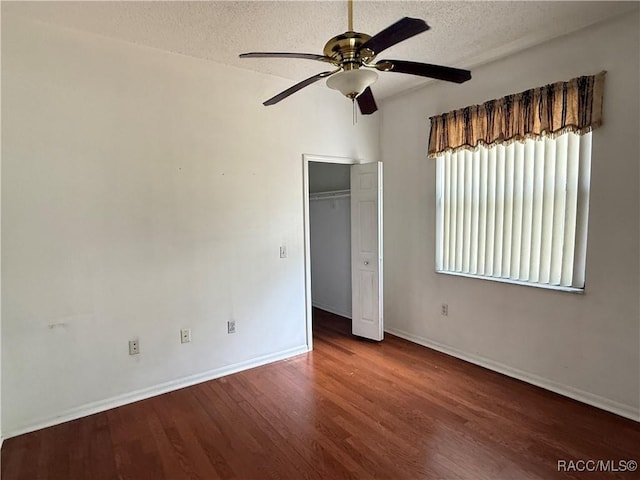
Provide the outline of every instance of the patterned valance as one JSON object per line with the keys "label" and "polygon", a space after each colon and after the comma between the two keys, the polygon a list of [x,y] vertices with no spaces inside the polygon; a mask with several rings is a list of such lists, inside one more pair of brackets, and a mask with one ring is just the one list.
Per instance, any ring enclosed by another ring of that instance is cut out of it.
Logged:
{"label": "patterned valance", "polygon": [[428,155],[432,159],[444,152],[463,148],[474,149],[479,145],[504,144],[529,138],[538,138],[544,135],[553,136],[570,131],[583,134],[600,125],[602,121],[602,103],[605,71],[596,75],[578,77],[566,82],[559,82],[472,106],[431,117],[431,128],[429,140]]}

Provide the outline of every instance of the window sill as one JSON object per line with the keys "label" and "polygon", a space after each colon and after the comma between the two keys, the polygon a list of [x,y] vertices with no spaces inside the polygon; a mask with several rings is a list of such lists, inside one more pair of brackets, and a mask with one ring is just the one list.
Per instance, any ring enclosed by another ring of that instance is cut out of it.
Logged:
{"label": "window sill", "polygon": [[482,280],[518,285],[565,292],[577,294],[584,294],[586,289],[582,288],[552,285],[535,283],[503,278],[489,277],[463,273],[436,270],[436,274],[442,274],[447,275],[464,277]]}

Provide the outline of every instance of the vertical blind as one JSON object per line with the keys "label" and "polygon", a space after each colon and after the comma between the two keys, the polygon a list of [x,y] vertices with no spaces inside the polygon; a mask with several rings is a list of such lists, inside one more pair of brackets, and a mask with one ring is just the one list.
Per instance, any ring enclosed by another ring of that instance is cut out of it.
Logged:
{"label": "vertical blind", "polygon": [[583,289],[585,282],[585,265],[591,153],[591,132],[580,135],[569,132],[560,135],[477,148],[473,151],[464,149],[442,153],[437,158],[437,224],[436,267],[438,271],[543,285]]}

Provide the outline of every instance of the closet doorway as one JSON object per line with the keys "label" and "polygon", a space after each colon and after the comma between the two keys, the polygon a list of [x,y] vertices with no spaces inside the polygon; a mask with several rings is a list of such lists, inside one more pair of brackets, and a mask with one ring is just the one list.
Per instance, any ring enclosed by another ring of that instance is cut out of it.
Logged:
{"label": "closet doorway", "polygon": [[382,268],[382,166],[380,162],[366,163],[350,158],[303,155],[306,307],[307,346],[312,350],[312,308],[315,307],[351,319],[352,334],[379,341],[383,339]]}

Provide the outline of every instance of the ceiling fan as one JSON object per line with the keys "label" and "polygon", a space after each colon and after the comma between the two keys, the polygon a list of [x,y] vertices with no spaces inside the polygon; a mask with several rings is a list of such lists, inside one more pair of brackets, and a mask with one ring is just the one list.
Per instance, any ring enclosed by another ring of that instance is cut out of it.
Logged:
{"label": "ceiling fan", "polygon": [[264,102],[265,106],[273,105],[305,87],[323,78],[327,78],[327,86],[340,92],[353,101],[357,101],[361,114],[366,115],[376,112],[377,106],[370,85],[376,81],[378,76],[375,71],[404,73],[458,83],[462,83],[471,79],[471,71],[444,66],[401,60],[381,60],[376,63],[372,63],[375,57],[384,50],[431,28],[423,20],[405,17],[373,36],[353,31],[353,0],[348,0],[348,31],[332,38],[325,45],[323,55],[304,53],[278,52],[255,52],[239,54],[240,58],[287,58],[315,60],[335,65],[335,69],[319,73],[296,84]]}

